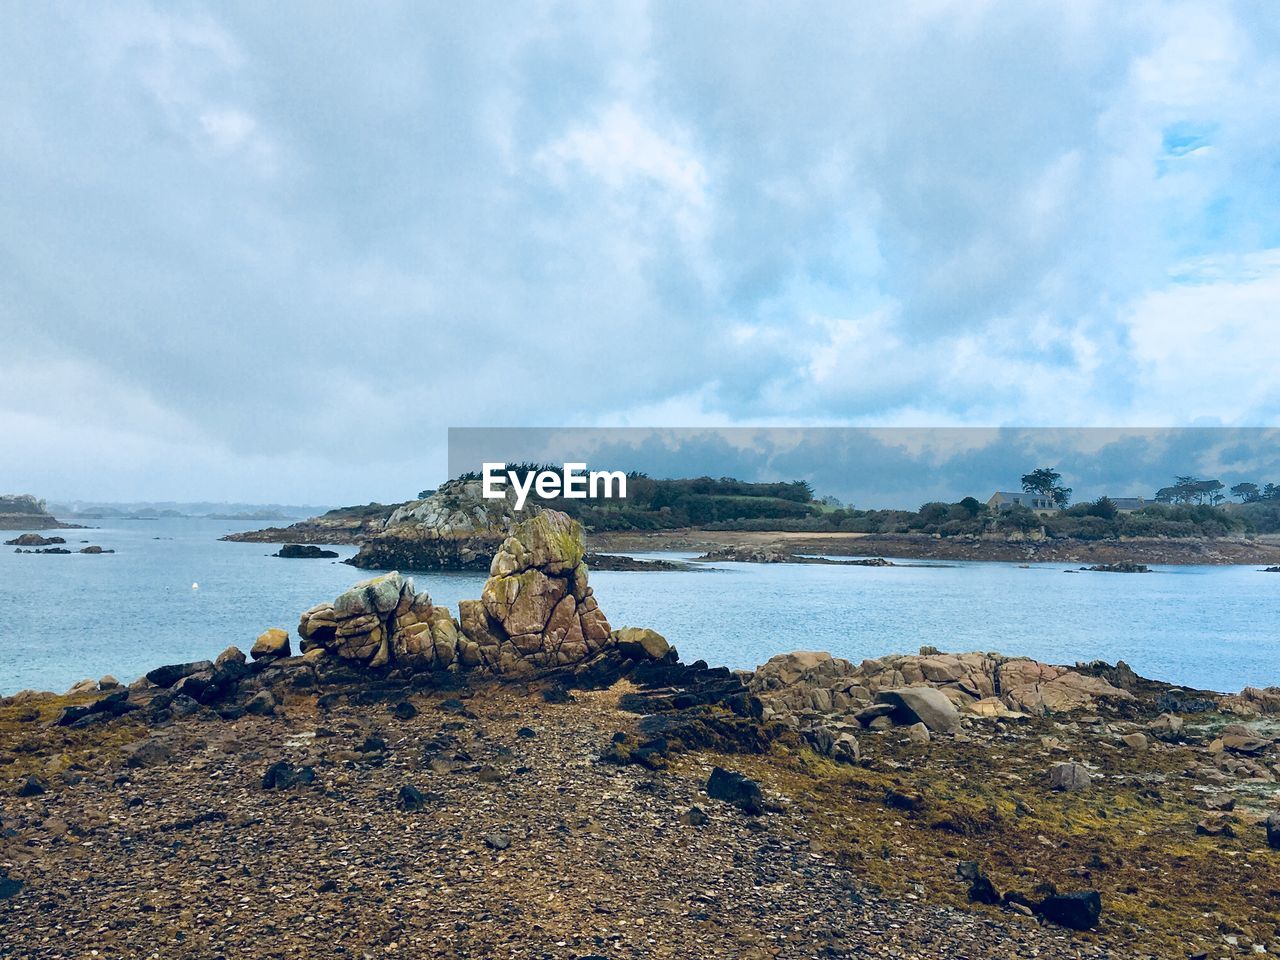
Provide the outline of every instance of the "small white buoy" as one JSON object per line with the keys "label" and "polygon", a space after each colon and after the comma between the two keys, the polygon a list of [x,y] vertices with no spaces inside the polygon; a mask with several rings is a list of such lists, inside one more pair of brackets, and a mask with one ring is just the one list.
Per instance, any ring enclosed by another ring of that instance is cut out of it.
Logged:
{"label": "small white buoy", "polygon": [[197,590],[199,589],[199,585],[197,582],[193,582],[191,586],[192,591],[193,590]]}

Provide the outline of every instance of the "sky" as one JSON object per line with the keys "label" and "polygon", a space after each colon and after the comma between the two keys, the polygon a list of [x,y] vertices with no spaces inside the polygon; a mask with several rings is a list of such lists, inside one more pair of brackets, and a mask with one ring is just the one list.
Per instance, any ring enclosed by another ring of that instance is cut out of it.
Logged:
{"label": "sky", "polygon": [[449,426],[1275,426],[1280,415],[1280,22],[1266,3],[1039,3],[924,0],[887,4],[641,3],[589,4],[0,3],[0,491],[97,500],[193,499],[330,503],[401,500],[444,479]]}

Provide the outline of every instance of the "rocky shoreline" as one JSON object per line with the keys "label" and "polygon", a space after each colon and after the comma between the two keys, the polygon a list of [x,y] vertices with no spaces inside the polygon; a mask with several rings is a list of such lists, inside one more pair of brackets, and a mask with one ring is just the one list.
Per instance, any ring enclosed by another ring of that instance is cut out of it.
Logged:
{"label": "rocky shoreline", "polygon": [[611,627],[588,585],[580,527],[550,511],[519,524],[494,556],[482,595],[452,615],[396,573],[371,579],[302,614],[296,636],[268,629],[246,655],[233,646],[213,660],[159,667],[126,688],[111,678],[81,683],[63,695],[25,692],[0,701],[0,939],[12,957],[115,956],[233,956],[346,955],[614,957],[1215,957],[1280,950],[1280,910],[1265,891],[1280,889],[1280,688],[1221,695],[1139,678],[1123,664],[1055,666],[993,653],[891,655],[856,664],[821,653],[781,654],[751,673],[687,663],[653,630]]}
{"label": "rocky shoreline", "polygon": [[970,560],[1021,563],[1066,563],[1090,566],[1124,564],[1175,565],[1276,564],[1280,559],[1280,541],[1275,538],[1236,539],[1164,538],[1089,541],[1068,539],[996,539],[961,537],[939,538],[922,535],[801,534],[684,529],[680,530],[608,533],[591,536],[593,550],[620,552],[699,551],[708,552],[776,553],[786,555],[818,555],[940,561]]}

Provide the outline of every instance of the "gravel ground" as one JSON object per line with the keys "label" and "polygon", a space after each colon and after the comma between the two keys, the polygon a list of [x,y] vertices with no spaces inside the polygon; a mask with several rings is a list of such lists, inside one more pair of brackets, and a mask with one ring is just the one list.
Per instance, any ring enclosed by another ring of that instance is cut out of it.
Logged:
{"label": "gravel ground", "polygon": [[[959,911],[918,901],[878,899],[851,872],[810,847],[802,818],[785,812],[753,818],[701,792],[712,758],[693,757],[670,773],[598,761],[613,732],[633,727],[636,717],[616,709],[620,686],[558,705],[512,689],[483,689],[463,705],[438,693],[413,696],[418,715],[401,720],[384,704],[339,707],[317,715],[314,698],[292,698],[275,717],[184,721],[153,734],[173,755],[155,764],[126,769],[116,760],[33,798],[3,798],[0,866],[26,886],[0,905],[0,955],[7,957],[483,957],[544,958],[1113,957],[1095,940],[1009,913]],[[278,761],[314,768],[313,783],[264,790],[264,771]],[[694,806],[706,812],[705,824],[686,823]],[[400,790],[407,785],[420,792],[406,804]]]}

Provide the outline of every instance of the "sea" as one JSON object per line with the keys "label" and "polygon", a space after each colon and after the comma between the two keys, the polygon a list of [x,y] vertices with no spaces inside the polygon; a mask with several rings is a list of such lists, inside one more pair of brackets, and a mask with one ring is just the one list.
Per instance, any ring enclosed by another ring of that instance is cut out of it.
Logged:
{"label": "sea", "polygon": [[[938,566],[903,560],[891,567],[718,563],[678,572],[593,572],[590,581],[611,623],[655,628],[677,646],[683,659],[750,669],[776,654],[797,649],[824,650],[853,661],[930,646],[947,651],[990,651],[1064,664],[1097,659],[1128,662],[1142,676],[1226,693],[1247,686],[1280,685],[1280,574],[1261,572],[1257,566],[1161,566],[1146,574],[1071,573],[1069,565],[959,562]],[[110,675],[127,683],[159,664],[211,658],[232,643],[246,650],[266,627],[295,630],[301,612],[373,574],[333,560],[283,559],[271,556],[278,545],[224,542],[218,538],[245,525],[226,521],[172,518],[104,521],[92,529],[45,532],[64,536],[70,549],[96,543],[114,554],[31,555],[0,547],[0,696],[28,688],[62,691],[81,679]],[[458,600],[479,597],[484,575],[479,573],[414,573],[417,588],[456,611]],[[680,560],[692,554],[666,553],[636,555]],[[339,559],[351,556],[355,548],[338,546]]]}

